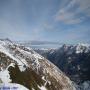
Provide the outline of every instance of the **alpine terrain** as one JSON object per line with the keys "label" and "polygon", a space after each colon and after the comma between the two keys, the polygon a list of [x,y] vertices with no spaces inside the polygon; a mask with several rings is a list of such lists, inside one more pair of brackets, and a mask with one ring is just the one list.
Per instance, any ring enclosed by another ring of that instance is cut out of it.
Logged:
{"label": "alpine terrain", "polygon": [[82,90],[90,90],[90,45],[88,44],[83,44],[71,45],[67,45],[65,44],[60,47],[61,48],[55,49],[35,49],[36,53],[37,52],[49,60],[53,63],[59,68],[73,81],[78,85],[79,85],[80,88],[82,88]]}
{"label": "alpine terrain", "polygon": [[70,79],[59,69],[53,64],[48,60],[43,57],[34,51],[33,49],[29,48],[16,44],[15,44],[11,41],[7,39],[0,39],[0,90],[77,90],[74,87],[74,85]]}

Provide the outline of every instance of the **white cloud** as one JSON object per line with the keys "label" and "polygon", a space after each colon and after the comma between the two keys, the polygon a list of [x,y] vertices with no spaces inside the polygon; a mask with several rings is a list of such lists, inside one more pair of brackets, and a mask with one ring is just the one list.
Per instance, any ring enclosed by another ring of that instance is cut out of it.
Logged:
{"label": "white cloud", "polygon": [[60,8],[60,9],[55,16],[55,20],[58,21],[65,22],[63,23],[70,24],[77,24],[82,22],[86,19],[84,18],[90,17],[90,0],[74,0],[70,1],[68,0],[69,4],[68,3],[65,7],[64,5],[64,8]]}

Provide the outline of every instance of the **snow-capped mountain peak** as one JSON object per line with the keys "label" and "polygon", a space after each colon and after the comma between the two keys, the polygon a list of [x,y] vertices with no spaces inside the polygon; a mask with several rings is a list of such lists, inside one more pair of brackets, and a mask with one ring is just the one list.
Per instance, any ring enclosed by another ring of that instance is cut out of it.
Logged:
{"label": "snow-capped mountain peak", "polygon": [[84,44],[80,43],[76,45],[76,53],[80,53],[87,52],[90,50],[90,45],[88,44]]}

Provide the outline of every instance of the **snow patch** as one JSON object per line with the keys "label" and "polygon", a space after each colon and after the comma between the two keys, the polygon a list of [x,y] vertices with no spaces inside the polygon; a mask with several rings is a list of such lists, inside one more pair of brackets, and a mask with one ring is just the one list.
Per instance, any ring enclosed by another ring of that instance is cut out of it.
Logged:
{"label": "snow patch", "polygon": [[14,83],[2,83],[4,84],[0,84],[0,90],[30,90],[28,89],[22,85]]}
{"label": "snow patch", "polygon": [[38,86],[40,90],[48,90],[44,87],[46,86],[40,86],[42,87]]}
{"label": "snow patch", "polygon": [[8,70],[3,70],[5,71],[0,71],[0,78],[2,82],[6,83],[11,82],[9,72]]}
{"label": "snow patch", "polygon": [[0,71],[0,78],[3,83],[6,83],[11,82],[11,81],[8,69],[10,66],[14,67],[14,63],[12,63],[5,69],[7,70],[4,70]]}

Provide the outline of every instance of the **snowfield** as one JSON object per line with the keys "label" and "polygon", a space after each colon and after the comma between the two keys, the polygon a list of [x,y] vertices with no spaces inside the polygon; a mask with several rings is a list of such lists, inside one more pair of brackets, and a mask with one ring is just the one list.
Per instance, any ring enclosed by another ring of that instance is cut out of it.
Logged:
{"label": "snowfield", "polygon": [[0,90],[30,90],[25,87],[19,84],[13,83],[2,83],[4,84],[0,84]]}

